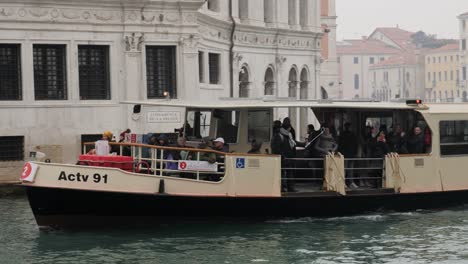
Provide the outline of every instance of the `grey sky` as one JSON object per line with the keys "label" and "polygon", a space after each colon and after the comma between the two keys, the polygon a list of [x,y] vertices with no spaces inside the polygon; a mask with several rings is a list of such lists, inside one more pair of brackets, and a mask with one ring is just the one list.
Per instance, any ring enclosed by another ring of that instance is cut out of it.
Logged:
{"label": "grey sky", "polygon": [[369,35],[377,27],[393,27],[398,24],[400,28],[410,31],[416,31],[421,30],[431,34],[435,34],[440,38],[459,38],[459,26],[457,16],[468,11],[468,0],[336,0],[336,5],[338,20],[338,40],[354,38],[358,38]]}

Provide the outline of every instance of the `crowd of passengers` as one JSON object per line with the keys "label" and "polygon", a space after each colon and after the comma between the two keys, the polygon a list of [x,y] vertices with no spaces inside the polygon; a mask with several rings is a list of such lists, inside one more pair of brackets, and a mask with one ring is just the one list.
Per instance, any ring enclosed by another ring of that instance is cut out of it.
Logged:
{"label": "crowd of passengers", "polygon": [[[370,126],[366,126],[364,134],[361,136],[356,135],[352,130],[352,124],[348,122],[344,124],[342,131],[338,135],[334,129],[322,123],[320,130],[316,130],[312,124],[308,125],[307,137],[305,142],[301,142],[296,139],[296,134],[289,118],[284,118],[283,122],[278,120],[273,122],[273,136],[271,142],[271,148],[273,154],[281,155],[282,159],[283,174],[282,191],[295,192],[294,181],[296,172],[295,168],[299,162],[294,158],[298,158],[297,147],[304,147],[303,158],[318,159],[323,159],[328,153],[339,152],[346,158],[350,159],[357,158],[382,158],[390,152],[401,154],[417,154],[426,153],[431,143],[430,133],[422,133],[421,127],[415,126],[410,133],[405,133],[399,124],[394,125],[391,132],[389,132],[386,125],[381,125],[379,129],[378,133],[374,134],[374,128]],[[360,186],[371,187],[373,184],[366,180],[358,181],[353,180],[353,172],[347,172],[346,179],[347,177],[346,185],[352,188],[356,188]],[[323,166],[323,161],[315,161],[311,160],[306,162],[306,166],[313,168],[319,168]],[[347,161],[345,167],[351,168],[355,165],[354,161]],[[359,156],[359,147],[361,147],[361,153]]]}
{"label": "crowd of passengers", "polygon": [[[337,136],[336,130],[323,123],[320,130],[316,130],[313,124],[307,125],[307,137],[305,142],[297,141],[295,130],[291,124],[290,118],[286,117],[283,121],[277,120],[273,122],[273,133],[271,141],[271,154],[282,156],[282,166],[284,170],[282,186],[283,191],[295,192],[294,184],[295,172],[293,168],[297,166],[297,161],[293,159],[298,157],[297,149],[301,146],[304,150],[300,157],[314,159],[323,159],[328,153],[339,152],[346,158],[382,158],[390,152],[402,154],[417,154],[426,153],[427,149],[431,145],[430,133],[423,133],[420,127],[415,126],[410,133],[405,133],[399,124],[395,124],[390,133],[385,125],[381,125],[376,135],[372,126],[366,126],[363,136],[356,135],[352,129],[352,124],[348,122],[344,124],[342,131]],[[156,159],[163,159],[164,169],[169,170],[178,170],[178,162],[170,162],[181,160],[193,160],[206,161],[210,163],[224,163],[224,153],[229,153],[229,148],[222,137],[211,140],[206,138],[201,141],[196,148],[202,150],[214,150],[214,152],[203,152],[191,151],[192,147],[187,145],[187,141],[181,132],[175,144],[170,144],[169,137],[165,134],[148,134],[143,144],[165,147],[174,147],[179,149],[156,149]],[[251,142],[251,149],[247,152],[251,154],[261,154],[262,142],[254,139]],[[347,180],[347,185],[353,188],[369,185],[366,181],[357,182],[352,180]],[[142,158],[149,160],[145,166],[150,167],[151,148],[143,148]],[[105,131],[102,139],[111,142],[117,142],[110,131]],[[323,166],[323,162],[316,162],[312,161],[306,162],[307,167],[315,168]],[[131,148],[125,145],[122,149],[122,155],[131,156]],[[120,134],[119,143],[125,142],[125,134],[131,133],[129,128]],[[119,153],[120,145],[111,145],[110,153]],[[353,167],[353,162],[348,161],[347,167]],[[224,167],[220,167],[219,171],[224,171]],[[359,146],[361,151],[359,156]]]}

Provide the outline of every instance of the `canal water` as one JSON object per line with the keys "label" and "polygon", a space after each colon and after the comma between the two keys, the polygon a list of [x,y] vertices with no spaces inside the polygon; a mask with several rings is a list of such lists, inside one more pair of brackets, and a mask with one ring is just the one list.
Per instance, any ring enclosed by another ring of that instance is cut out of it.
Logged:
{"label": "canal water", "polygon": [[375,213],[361,216],[321,219],[304,218],[296,219],[282,219],[258,223],[180,224],[159,225],[146,230],[107,230],[88,232],[38,231],[25,196],[0,198],[0,263],[165,263],[220,263],[371,263],[468,263],[468,206],[440,211],[419,211],[408,213]]}

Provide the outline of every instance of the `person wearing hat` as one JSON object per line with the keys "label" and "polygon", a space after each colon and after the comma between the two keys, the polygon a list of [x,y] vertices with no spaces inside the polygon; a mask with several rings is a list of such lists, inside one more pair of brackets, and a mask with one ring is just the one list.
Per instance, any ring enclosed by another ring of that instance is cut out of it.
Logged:
{"label": "person wearing hat", "polygon": [[224,138],[220,137],[219,137],[214,140],[213,141],[213,149],[217,151],[224,152],[229,152],[229,148],[225,143]]}

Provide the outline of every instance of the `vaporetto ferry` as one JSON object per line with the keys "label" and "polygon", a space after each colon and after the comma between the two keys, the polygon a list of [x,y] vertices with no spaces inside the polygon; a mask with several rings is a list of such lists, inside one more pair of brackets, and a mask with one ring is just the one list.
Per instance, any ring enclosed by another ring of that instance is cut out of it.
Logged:
{"label": "vaporetto ferry", "polygon": [[[331,217],[360,214],[380,210],[401,211],[441,208],[468,203],[468,104],[425,104],[418,100],[398,103],[376,102],[354,102],[266,100],[231,100],[214,104],[197,104],[180,101],[164,101],[151,103],[124,102],[128,104],[141,104],[145,107],[173,107],[185,109],[185,136],[193,147],[168,147],[131,143],[112,143],[119,146],[121,154],[126,147],[132,156],[99,156],[81,155],[76,164],[56,164],[30,161],[25,165],[21,179],[38,225],[42,227],[71,228],[122,225],[150,225],[157,222],[202,220],[219,221],[226,219],[271,219],[295,217]],[[347,157],[338,152],[328,154],[324,157],[305,157],[299,147],[297,156],[287,162],[295,166],[282,166],[287,159],[271,154],[270,143],[274,113],[280,109],[297,109],[310,112],[316,121],[335,128],[337,136],[346,122],[351,124],[359,148],[357,157]],[[407,134],[416,125],[425,132],[425,152],[414,154],[389,153],[381,157],[364,156],[363,134],[367,128],[386,125],[389,129],[397,123]],[[205,137],[224,137],[229,146],[229,152],[219,152],[207,148],[199,149],[197,143]],[[283,181],[294,181],[296,190],[292,192],[282,192],[282,177],[292,170],[294,174]],[[253,139],[263,142],[262,154],[247,154]],[[373,183],[350,189],[346,182],[351,180]],[[184,153],[185,159],[169,159],[165,153]],[[206,161],[205,156],[216,155],[216,162]]]}

